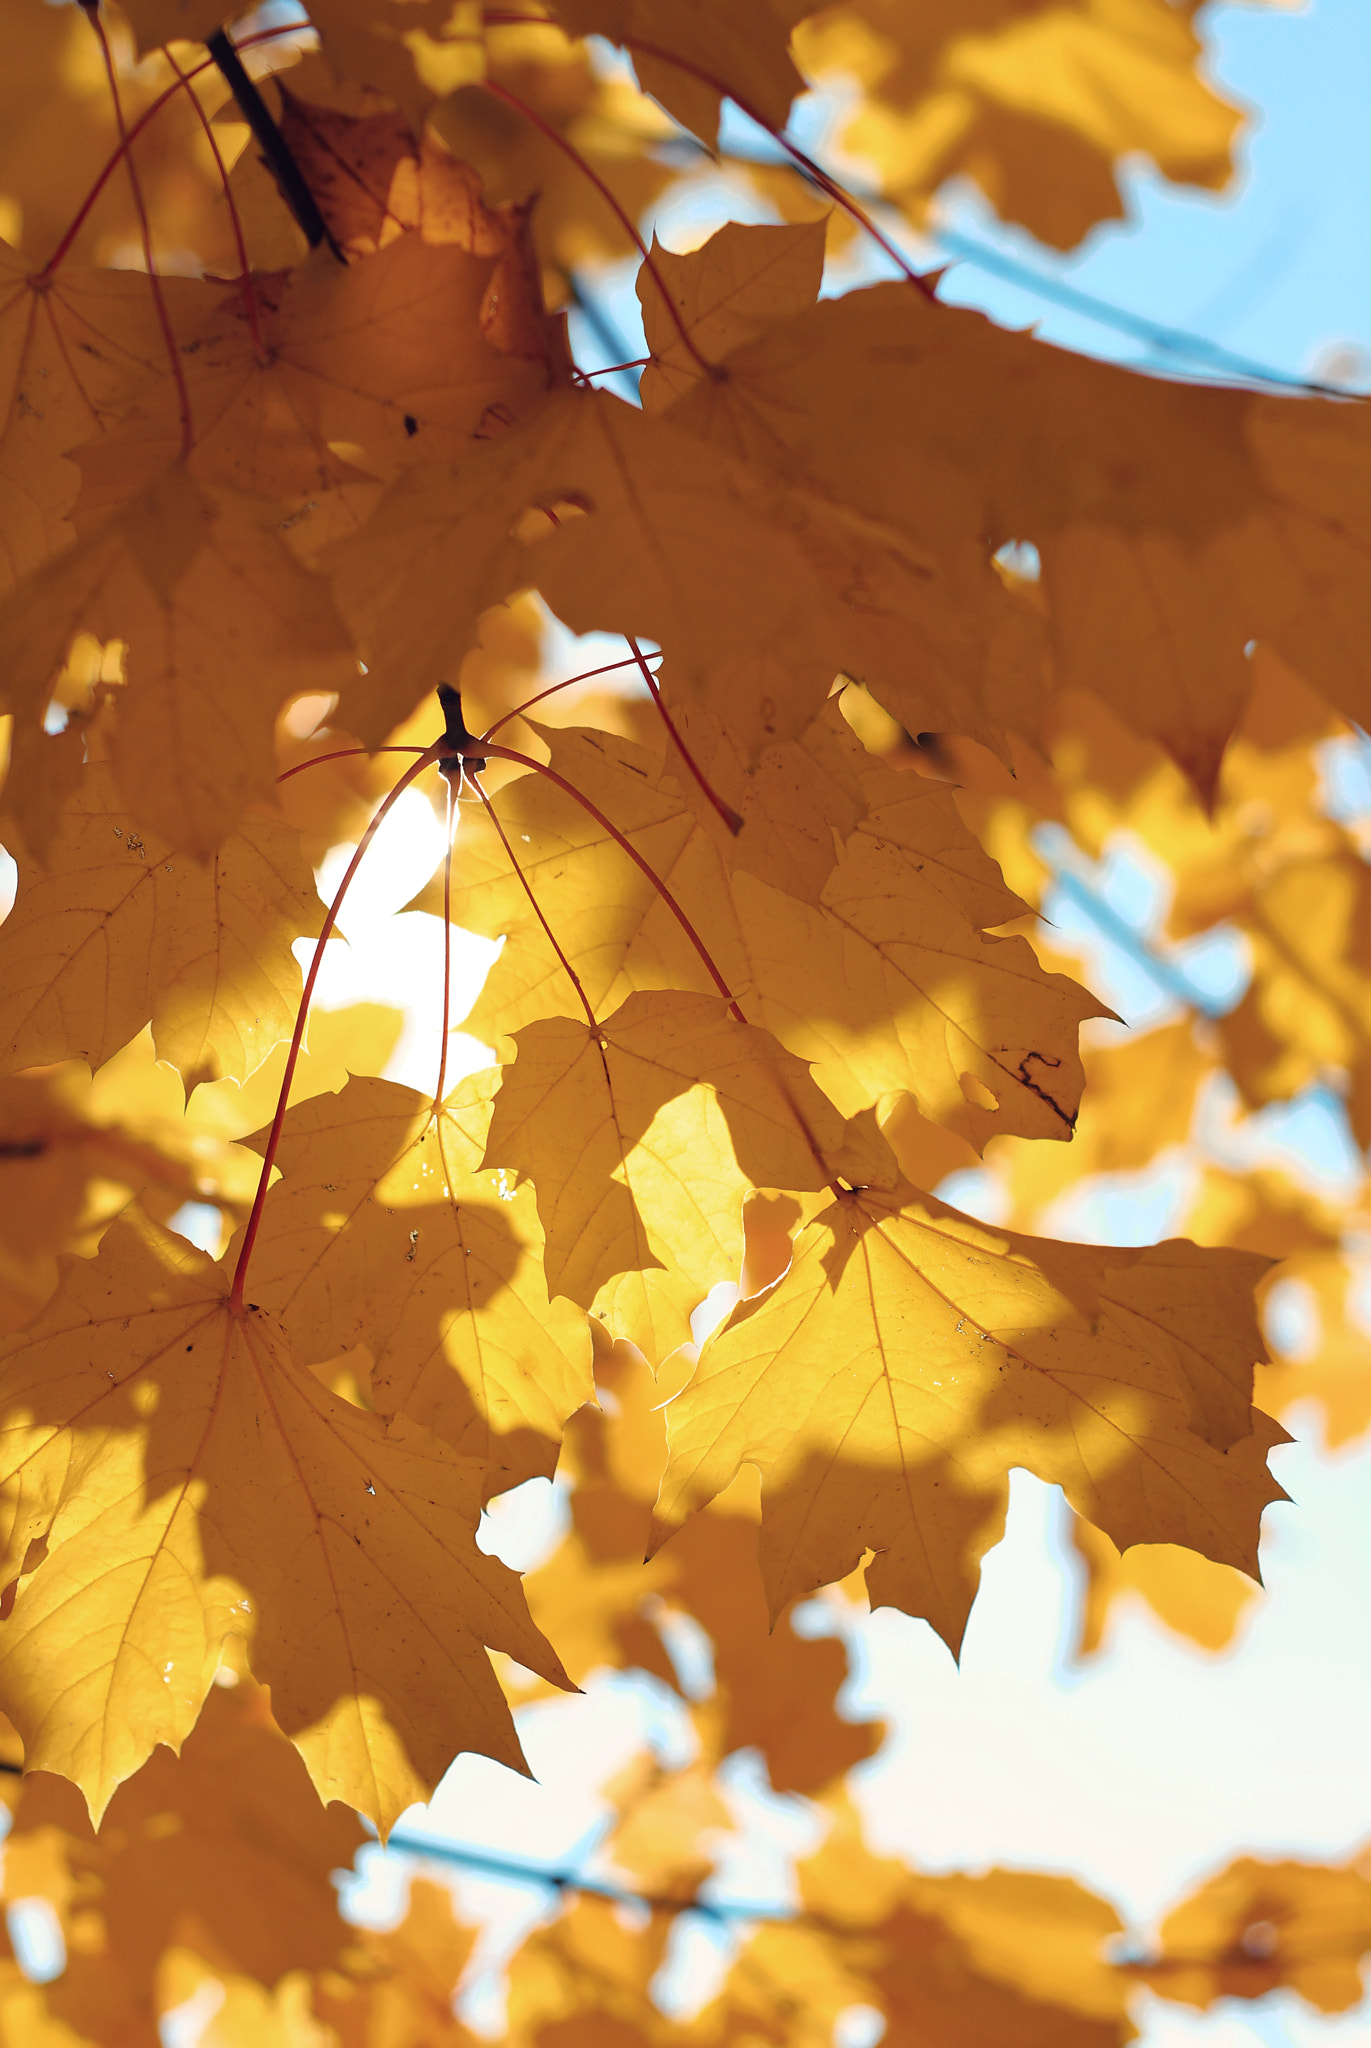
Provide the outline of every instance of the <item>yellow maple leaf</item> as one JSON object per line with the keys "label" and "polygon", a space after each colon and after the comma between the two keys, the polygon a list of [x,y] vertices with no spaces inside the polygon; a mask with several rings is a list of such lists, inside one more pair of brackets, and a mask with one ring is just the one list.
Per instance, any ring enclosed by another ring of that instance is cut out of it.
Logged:
{"label": "yellow maple leaf", "polygon": [[1139,1597],[1166,1626],[1208,1652],[1228,1649],[1257,1592],[1254,1584],[1231,1567],[1213,1562],[1175,1544],[1137,1544],[1121,1555],[1107,1536],[1077,1516],[1071,1524],[1072,1542],[1086,1573],[1075,1654],[1083,1658],[1095,1655],[1105,1641],[1119,1604],[1129,1593]]}
{"label": "yellow maple leaf", "polygon": [[980,543],[941,550],[917,544],[865,508],[775,471],[762,449],[744,458],[709,447],[662,416],[648,416],[599,391],[555,393],[487,447],[473,449],[450,474],[433,470],[398,482],[359,535],[328,550],[337,599],[357,635],[370,673],[345,696],[342,716],[364,740],[381,737],[474,641],[482,608],[532,583],[573,631],[614,630],[669,646],[674,672],[690,689],[729,705],[735,723],[749,727],[754,751],[807,727],[840,673],[902,679],[901,711],[913,730],[950,729],[994,736],[975,679],[991,671],[1010,602]]}
{"label": "yellow maple leaf", "polygon": [[1254,1574],[1260,1510],[1283,1495],[1265,1469],[1266,1453],[1285,1433],[1249,1408],[1252,1365],[1262,1348],[1246,1299],[1257,1269],[1251,1256],[1173,1243],[1137,1251],[1061,1245],[991,1231],[911,1189],[843,1196],[806,1229],[789,1274],[768,1293],[743,1301],[704,1350],[694,1379],[669,1408],[670,1459],[658,1508],[663,1531],[726,1487],[744,1461],[758,1465],[763,1481],[762,1565],[772,1607],[850,1571],[868,1546],[879,1553],[867,1573],[872,1599],[927,1617],[955,1649],[976,1589],[979,1556],[1001,1533],[1007,1469],[1019,1464],[1063,1486],[1069,1500],[1120,1543],[1176,1541]]}
{"label": "yellow maple leaf", "polygon": [[292,1027],[301,979],[290,949],[295,937],[319,931],[323,913],[293,833],[270,818],[253,816],[203,864],[138,831],[103,766],[91,762],[65,812],[46,869],[38,869],[15,834],[9,834],[22,874],[15,906],[0,929],[0,1030],[6,1070],[78,1056],[98,1067],[151,1020],[157,1051],[189,1077],[246,1076]]}
{"label": "yellow maple leaf", "polygon": [[109,752],[120,790],[139,823],[180,851],[207,856],[239,822],[250,803],[270,796],[274,776],[273,727],[285,697],[342,683],[350,670],[347,642],[323,581],[298,563],[259,506],[211,504],[179,467],[167,472],[92,537],[44,566],[11,593],[0,614],[0,656],[5,666],[7,699],[19,717],[40,723],[67,645],[81,628],[127,644],[125,686],[119,692]]}
{"label": "yellow maple leaf", "polygon": [[[547,1018],[516,1033],[517,1058],[503,1071],[486,1146],[485,1164],[513,1169],[533,1179],[548,1240],[545,1256],[550,1287],[590,1308],[604,1283],[623,1272],[644,1272],[658,1262],[654,1241],[672,1267],[682,1267],[696,1302],[716,1279],[729,1277],[742,1258],[741,1199],[748,1185],[820,1190],[838,1173],[866,1167],[880,1174],[879,1154],[850,1152],[841,1120],[799,1063],[765,1033],[734,1020],[722,1000],[663,992],[634,995],[602,1023]],[[659,1112],[698,1083],[704,1083],[719,1103],[740,1171],[735,1190],[736,1238],[728,1263],[702,1274],[692,1253],[697,1226],[691,1179],[711,1154],[688,1141],[675,1149],[650,1135]],[[673,1163],[661,1179],[647,1174],[655,1200],[639,1201],[639,1151]]]}
{"label": "yellow maple leaf", "polygon": [[726,93],[779,129],[786,125],[792,100],[804,85],[788,51],[788,30],[808,8],[808,0],[771,0],[753,9],[740,9],[726,0],[611,0],[558,0],[556,13],[577,35],[600,34],[628,45],[644,86],[680,121],[709,144],[716,142],[721,102]]}
{"label": "yellow maple leaf", "polygon": [[186,1245],[120,1221],[93,1263],[73,1261],[50,1308],[0,1351],[9,1578],[21,1578],[0,1656],[0,1695],[24,1739],[27,1764],[74,1778],[96,1817],[159,1740],[177,1749],[195,1723],[227,1635],[250,1637],[254,1666],[324,1799],[343,1797],[387,1828],[408,1803],[427,1795],[458,1746],[472,1746],[521,1769],[521,1752],[482,1644],[503,1649],[557,1683],[561,1667],[529,1621],[513,1574],[474,1547],[482,1468],[402,1416],[385,1423],[331,1394],[296,1359],[266,1313],[231,1305],[228,1273]]}
{"label": "yellow maple leaf", "polygon": [[[812,724],[802,743],[770,749],[747,786],[725,776],[722,787],[741,804],[739,833],[729,835],[678,763],[595,733],[550,734],[553,768],[615,825],[703,933],[716,969],[748,1014],[815,1069],[816,1079],[847,1115],[895,1088],[909,1089],[925,1114],[981,1145],[997,1129],[1058,1138],[1070,1135],[1081,1091],[1075,1027],[1099,1006],[1066,976],[1044,974],[1023,938],[990,938],[983,929],[1014,918],[1023,908],[965,829],[946,790],[869,765],[858,774],[839,724],[829,717]],[[562,787],[532,775],[500,792],[498,810],[509,844],[485,821],[464,828],[451,904],[455,919],[508,942],[471,1015],[471,1029],[494,1036],[579,1007],[558,947],[597,1011],[634,990],[718,986],[650,876],[632,868],[617,839]],[[756,870],[798,881],[808,902],[758,879]],[[529,888],[551,912],[544,926],[512,866],[511,849]],[[829,832],[800,805],[828,798]],[[418,900],[436,909],[433,888]]]}
{"label": "yellow maple leaf", "polygon": [[745,227],[731,222],[712,235],[697,256],[681,256],[653,241],[651,267],[640,270],[637,284],[650,359],[639,386],[644,409],[661,411],[693,387],[705,370],[687,345],[686,336],[705,364],[716,363],[742,343],[753,339],[775,321],[801,314],[816,302],[823,277],[826,235],[823,222],[795,226]]}
{"label": "yellow maple leaf", "polygon": [[268,1202],[251,1267],[253,1293],[278,1316],[302,1356],[324,1360],[363,1342],[374,1359],[370,1393],[379,1413],[420,1422],[465,1456],[487,1461],[486,1492],[500,1491],[534,1475],[551,1476],[565,1418],[593,1394],[586,1323],[567,1302],[551,1302],[542,1266],[542,1239],[530,1192],[510,1190],[494,1174],[477,1171],[489,1108],[466,1084],[437,1114],[415,1091],[372,1078],[291,1110],[276,1157],[284,1177]]}

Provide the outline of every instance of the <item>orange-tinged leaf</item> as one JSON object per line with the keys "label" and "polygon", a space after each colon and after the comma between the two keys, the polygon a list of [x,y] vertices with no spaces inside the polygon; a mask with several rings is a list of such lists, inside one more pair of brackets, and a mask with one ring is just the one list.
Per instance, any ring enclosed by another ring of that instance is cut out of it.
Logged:
{"label": "orange-tinged leaf", "polygon": [[[287,501],[297,553],[311,547],[309,519],[322,501],[345,532],[357,526],[375,499],[374,478],[389,478],[408,465],[458,455],[476,434],[493,431],[533,404],[555,378],[547,363],[504,353],[486,334],[483,314],[497,260],[450,243],[436,246],[409,232],[372,255],[342,267],[323,250],[293,270],[254,280],[253,314],[264,346],[257,350],[243,288],[196,303],[180,342],[188,359],[184,378],[196,436],[188,470],[206,489]],[[87,521],[115,509],[178,458],[181,434],[179,391],[165,380],[114,429],[78,451],[84,478],[81,509]]]}
{"label": "orange-tinged leaf", "polygon": [[19,894],[0,931],[0,1027],[4,1071],[78,1056],[98,1067],[151,1020],[157,1052],[189,1078],[245,1077],[293,1026],[301,976],[290,949],[295,937],[318,932],[324,914],[294,834],[271,818],[253,816],[203,864],[138,831],[128,808],[113,792],[108,769],[92,761],[63,817],[46,871],[37,870],[13,834],[10,839],[20,867]]}
{"label": "orange-tinged leaf", "polygon": [[1205,76],[1193,16],[1159,0],[1075,0],[1027,12],[1005,0],[969,12],[954,0],[935,0],[914,10],[882,0],[848,0],[797,25],[797,58],[809,78],[845,73],[863,88],[841,134],[843,147],[875,166],[883,189],[917,226],[925,223],[931,198],[945,181],[960,174],[974,179],[998,212],[1053,246],[1070,249],[1098,221],[1124,215],[1114,161],[1143,153],[1170,179],[1218,189],[1231,175],[1230,148],[1241,119]]}
{"label": "orange-tinged leaf", "polygon": [[1221,1999],[1257,1999],[1284,1985],[1326,2014],[1345,2011],[1363,1998],[1362,1959],[1371,1947],[1371,1876],[1363,1856],[1335,1866],[1241,1858],[1197,1889],[1165,1918],[1156,1959],[1134,1966],[1134,1973],[1164,1997],[1206,2008]]}
{"label": "orange-tinged leaf", "polygon": [[530,205],[486,205],[478,172],[443,147],[430,126],[417,138],[396,112],[377,99],[366,114],[354,114],[300,95],[296,88],[313,80],[313,74],[280,84],[282,134],[334,237],[351,259],[374,253],[405,233],[415,233],[425,244],[452,246],[497,259],[478,316],[484,337],[503,354],[542,362],[549,384],[567,381],[571,367],[563,318],[545,311],[542,285],[531,242]]}
{"label": "orange-tinged leaf", "polygon": [[586,1321],[566,1301],[551,1302],[542,1266],[542,1237],[530,1190],[512,1191],[497,1174],[477,1171],[489,1106],[466,1083],[439,1112],[413,1090],[378,1079],[355,1079],[342,1091],[291,1110],[277,1158],[284,1177],[267,1204],[252,1264],[252,1291],[278,1317],[303,1357],[323,1360],[362,1342],[373,1356],[372,1396],[379,1413],[420,1422],[465,1456],[486,1461],[485,1491],[494,1493],[555,1468],[565,1417],[593,1395]]}
{"label": "orange-tinged leaf", "polygon": [[[138,392],[155,381],[166,360],[155,308],[144,279],[129,271],[65,270],[55,278],[33,279],[30,265],[0,243],[0,545],[0,585],[6,588],[59,551],[72,537],[67,521],[80,480],[77,470],[62,458],[76,445],[111,427]],[[193,289],[177,281],[171,287],[174,297]]]}
{"label": "orange-tinged leaf", "polygon": [[768,1293],[742,1302],[704,1351],[694,1379],[668,1410],[670,1460],[658,1509],[665,1528],[719,1493],[746,1461],[763,1473],[762,1564],[772,1606],[848,1573],[868,1546],[879,1552],[867,1575],[872,1598],[926,1616],[955,1647],[975,1593],[979,1555],[1000,1533],[1008,1467],[1021,1464],[1051,1482],[1119,1543],[1177,1541],[1255,1574],[1260,1511],[1283,1495],[1265,1468],[1265,1454],[1285,1433],[1249,1408],[1253,1361],[1262,1354],[1249,1292],[1262,1267],[1250,1255],[1202,1250],[1179,1241],[1141,1251],[1062,1245],[992,1231],[912,1190],[844,1196],[801,1235],[791,1272]]}
{"label": "orange-tinged leaf", "polygon": [[928,1875],[874,1854],[864,1841],[849,1797],[841,1792],[826,1801],[834,1821],[820,1849],[799,1866],[802,1897],[808,1910],[833,1931],[837,1953],[853,1973],[869,1971],[868,1987],[917,2040],[924,2034],[969,2048],[1005,2041],[1101,2048],[1133,2038],[1125,2016],[1126,1984],[1105,1959],[1105,1944],[1122,1930],[1112,1907],[1070,1878],[996,1869],[977,1875]]}
{"label": "orange-tinged leaf", "polygon": [[[474,2048],[475,2037],[455,2017],[452,2010],[460,1982],[477,1939],[477,1929],[457,1919],[449,1886],[419,1877],[410,1880],[407,1914],[397,1927],[383,1931],[366,1930],[359,1980],[348,1984],[336,1977],[315,1980],[312,2012],[344,2043],[375,2044],[375,2048]],[[254,2048],[258,2037],[249,2033],[248,2040]]]}
{"label": "orange-tinged leaf", "polygon": [[474,1547],[482,1469],[403,1416],[386,1422],[335,1397],[294,1358],[280,1329],[261,1309],[230,1306],[227,1273],[184,1244],[120,1222],[93,1263],[75,1261],[44,1316],[0,1350],[8,1576],[21,1578],[0,1654],[0,1695],[24,1739],[27,1764],[75,1779],[96,1816],[159,1741],[177,1749],[195,1724],[226,1635],[250,1636],[254,1666],[323,1798],[345,1798],[386,1828],[413,1799],[425,1797],[459,1746],[475,1748],[522,1769],[521,1753],[484,1647],[501,1648],[557,1682],[561,1667],[529,1621],[515,1576]]}
{"label": "orange-tinged leaf", "polygon": [[652,1756],[641,1752],[603,1788],[618,1810],[618,1819],[607,1844],[611,1857],[637,1890],[655,1899],[689,1900],[713,1871],[712,1845],[731,1828],[731,1816],[714,1784],[712,1771],[702,1761],[678,1771],[666,1771]]}

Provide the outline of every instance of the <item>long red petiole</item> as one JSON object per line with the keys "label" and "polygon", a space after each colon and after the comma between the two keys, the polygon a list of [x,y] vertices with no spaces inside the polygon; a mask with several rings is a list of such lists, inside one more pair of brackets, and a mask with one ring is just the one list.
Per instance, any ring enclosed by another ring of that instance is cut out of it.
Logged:
{"label": "long red petiole", "polygon": [[597,1018],[581,981],[556,937],[494,808],[492,801],[478,781],[475,786],[518,880],[548,940],[573,986],[585,1012],[592,1031],[599,1031]]}
{"label": "long red petiole", "polygon": [[866,233],[899,268],[906,280],[933,303],[938,303],[933,286],[917,272],[893,242],[876,226],[864,209],[833,176],[812,159],[731,86],[726,85],[698,66],[655,44],[636,37],[624,37],[625,46],[669,64],[732,101],[785,152],[800,169],[861,226]]}
{"label": "long red petiole", "polygon": [[246,314],[255,354],[260,362],[265,362],[266,355],[260,329],[257,296],[252,276],[242,221],[212,122],[169,48],[165,48],[163,53],[194,108],[217,168],[236,246]]}
{"label": "long red petiole", "polygon": [[[167,88],[150,104],[129,128],[126,136],[108,158],[40,275],[44,279],[49,278],[62,263],[108,181],[124,158],[128,148],[159,113],[165,107],[202,72],[213,68],[212,59],[206,58],[180,77],[177,84]],[[256,32],[242,40],[239,49],[300,33],[300,25],[295,23]]]}
{"label": "long red petiole", "polygon": [[233,1279],[229,1305],[233,1313],[241,1315],[246,1274],[257,1236],[303,1039],[310,1004],[324,956],[346,893],[379,829],[400,796],[425,768],[450,754],[444,738],[424,750],[420,758],[407,769],[379,807],[364,832],[324,918],[302,991],[275,1112],[264,1153],[263,1165]]}
{"label": "long red petiole", "polygon": [[656,677],[649,668],[636,639],[631,634],[625,636],[666,729],[696,783],[730,832],[736,836],[743,826],[744,819],[719,797],[708,782],[686,745],[662,697]]}
{"label": "long red petiole", "polygon": [[[633,35],[615,37],[628,50],[642,52],[690,76],[719,95],[720,99],[729,99],[789,155],[793,162],[863,229],[901,271],[905,279],[933,303],[938,303],[934,288],[914,268],[844,187],[735,90],[696,64],[659,45]],[[540,18],[487,10],[484,18],[487,25],[535,25]]]}
{"label": "long red petiole", "polygon": [[573,145],[532,107],[492,79],[486,77],[481,88],[519,112],[549,140],[572,160],[609,206],[636,247],[660,294],[684,347],[707,378],[718,379],[720,371],[700,353],[662,277],[656,261],[631,216],[620,203],[606,183]]}
{"label": "long red petiole", "polygon": [[149,221],[140,179],[131,152],[113,56],[105,29],[98,12],[98,0],[79,0],[100,46],[126,169],[138,219],[145,263],[160,325],[177,391],[182,433],[181,458],[189,457],[193,444],[193,433],[189,397],[184,371],[161,284],[156,268]]}
{"label": "long red petiole", "polygon": [[453,843],[456,821],[456,807],[451,782],[446,782],[446,836],[443,877],[443,988],[440,1061],[432,1114],[437,1118],[444,1098],[449,1046],[451,978],[451,876]]}
{"label": "long red petiole", "polygon": [[652,362],[653,358],[649,356],[643,358],[635,359],[622,363],[605,366],[589,371],[581,371],[581,375],[586,379],[647,366]]}
{"label": "long red petiole", "polygon": [[340,759],[374,755],[399,753],[424,754],[428,749],[412,745],[398,745],[369,749],[361,746],[338,750],[309,758],[278,774],[275,781],[281,783],[310,768]]}
{"label": "long red petiole", "polygon": [[545,688],[521,704],[506,712],[488,728],[482,737],[488,739],[514,718],[525,714],[535,705],[547,698],[565,689],[603,674],[638,666],[638,662],[631,658],[613,662],[566,679]]}

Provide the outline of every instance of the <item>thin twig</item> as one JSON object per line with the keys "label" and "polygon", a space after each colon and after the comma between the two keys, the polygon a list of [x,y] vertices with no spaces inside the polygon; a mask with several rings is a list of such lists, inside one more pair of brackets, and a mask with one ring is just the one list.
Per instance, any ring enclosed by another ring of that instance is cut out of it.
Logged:
{"label": "thin twig", "polygon": [[337,259],[345,262],[343,252],[329,229],[297,163],[263,97],[245,69],[239,55],[225,28],[216,28],[205,41],[211,57],[224,78],[275,179],[283,197],[312,249],[325,242]]}

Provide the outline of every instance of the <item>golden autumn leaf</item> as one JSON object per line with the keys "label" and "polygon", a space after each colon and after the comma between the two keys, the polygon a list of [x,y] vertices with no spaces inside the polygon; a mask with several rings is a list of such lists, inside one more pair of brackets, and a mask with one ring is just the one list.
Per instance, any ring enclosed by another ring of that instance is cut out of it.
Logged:
{"label": "golden autumn leaf", "polygon": [[457,1743],[486,1749],[517,1768],[521,1754],[482,1644],[504,1649],[556,1681],[557,1661],[528,1621],[512,1575],[473,1546],[482,1468],[404,1417],[385,1422],[332,1395],[296,1359],[266,1312],[230,1302],[227,1274],[189,1247],[121,1222],[94,1263],[74,1262],[50,1308],[0,1353],[8,1575],[20,1584],[0,1655],[0,1695],[24,1738],[28,1765],[74,1777],[96,1816],[159,1740],[177,1749],[195,1724],[226,1636],[241,1635],[323,1797],[345,1797],[385,1826],[437,1780]]}
{"label": "golden autumn leaf", "polygon": [[1358,2003],[1363,1992],[1361,1961],[1371,1943],[1371,1884],[1363,1855],[1339,1866],[1240,1858],[1185,1899],[1163,1922],[1156,1958],[1137,1967],[1139,1976],[1169,1997],[1203,2008],[1222,1998],[1254,1999],[1279,1986],[1288,1986],[1321,2012],[1336,2013]]}
{"label": "golden autumn leaf", "polygon": [[268,1204],[251,1267],[253,1289],[306,1359],[328,1359],[362,1342],[372,1357],[371,1395],[378,1413],[419,1421],[464,1456],[488,1462],[488,1490],[497,1491],[553,1469],[566,1416],[592,1396],[589,1335],[569,1303],[551,1300],[542,1269],[542,1238],[530,1191],[514,1191],[496,1174],[478,1172],[489,1106],[466,1084],[437,1112],[413,1091],[383,1080],[355,1079],[338,1095],[320,1096],[290,1112],[276,1156],[284,1177]]}
{"label": "golden autumn leaf", "polygon": [[22,873],[16,905],[0,929],[0,1031],[7,1070],[76,1056],[98,1066],[151,1020],[158,1053],[195,1079],[225,1074],[242,1079],[292,1027],[300,974],[290,949],[295,937],[318,932],[323,913],[293,833],[268,816],[252,817],[203,864],[137,829],[132,811],[115,793],[108,769],[91,761],[64,812],[45,868],[39,868],[13,833],[8,836]]}
{"label": "golden autumn leaf", "polygon": [[1006,2040],[1042,2048],[1120,2048],[1133,2034],[1125,2013],[1123,1985],[1101,1957],[1101,1948],[1120,1926],[1112,1908],[1069,1879],[995,1869],[977,1877],[922,1875],[874,1854],[861,1839],[848,1804],[831,1802],[829,1836],[798,1868],[805,1918],[761,1928],[732,1971],[718,2002],[721,2017],[739,2031],[769,2026],[805,2044],[827,2041],[839,2012],[864,1999],[889,2017],[897,2038],[933,2038],[957,2048],[987,2048]]}
{"label": "golden autumn leaf", "polygon": [[73,271],[36,285],[27,263],[9,248],[0,247],[0,400],[5,424],[0,436],[0,567],[5,588],[41,563],[71,538],[67,521],[80,482],[78,470],[63,459],[71,448],[112,425],[134,397],[158,380],[162,347],[155,310],[144,284],[132,274],[106,271]]}
{"label": "golden autumn leaf", "polygon": [[791,1271],[767,1293],[743,1301],[703,1352],[695,1378],[669,1409],[670,1458],[658,1511],[663,1531],[724,1489],[744,1461],[758,1465],[763,1485],[762,1565],[772,1607],[850,1571],[868,1547],[878,1552],[867,1573],[872,1599],[927,1617],[955,1650],[977,1587],[980,1556],[1002,1531],[1007,1468],[1019,1464],[1061,1485],[1073,1504],[1121,1543],[1177,1541],[1255,1574],[1255,1543],[1261,1508],[1282,1495],[1265,1470],[1266,1451],[1285,1434],[1248,1406],[1260,1335],[1241,1305],[1255,1275],[1251,1259],[1176,1242],[1140,1251],[1062,1245],[996,1233],[908,1188],[842,1196],[801,1235]]}
{"label": "golden autumn leaf", "polygon": [[838,673],[903,679],[898,709],[912,727],[992,733],[978,679],[997,672],[997,638],[1013,631],[1010,601],[979,545],[932,551],[858,505],[777,470],[767,451],[721,452],[662,416],[646,416],[602,391],[555,393],[487,447],[476,449],[450,470],[428,470],[403,479],[386,495],[361,539],[342,541],[329,551],[337,597],[363,648],[370,674],[344,701],[346,721],[365,739],[381,736],[473,641],[480,609],[531,583],[574,631],[618,630],[667,643],[682,681],[745,724],[754,752],[809,725]]}
{"label": "golden autumn leaf", "polygon": [[[531,775],[501,792],[496,809],[534,894],[556,893],[547,927],[532,909],[496,829],[484,820],[464,826],[452,896],[453,916],[481,931],[510,934],[470,1023],[491,1036],[579,1006],[553,937],[597,1010],[633,991],[694,984],[703,991],[718,987],[650,877],[665,883],[708,942],[711,959],[752,1020],[769,1028],[849,1115],[895,1087],[911,1090],[924,1114],[982,1145],[994,1130],[1067,1137],[1080,1099],[1075,1026],[1097,1006],[1066,977],[1043,974],[1025,940],[984,935],[1023,908],[965,830],[946,791],[860,763],[843,722],[826,713],[796,743],[773,746],[746,777],[726,743],[706,761],[734,760],[720,787],[740,805],[741,829],[730,836],[675,762],[594,733],[551,735],[552,766],[616,825],[652,872],[634,871],[620,843],[560,786]],[[807,827],[821,793],[831,825],[826,836]]]}
{"label": "golden autumn leaf", "polygon": [[[597,1026],[572,1019],[547,1019],[516,1034],[517,1058],[503,1070],[486,1144],[485,1164],[513,1169],[533,1180],[548,1239],[545,1254],[550,1288],[604,1314],[597,1300],[605,1283],[621,1273],[649,1274],[659,1263],[676,1279],[683,1336],[689,1308],[742,1261],[742,1195],[755,1185],[820,1190],[839,1172],[882,1174],[880,1149],[850,1142],[841,1120],[799,1063],[762,1032],[734,1020],[721,1000],[662,992],[637,994]],[[684,1143],[659,1114],[700,1085],[720,1109],[738,1169],[732,1187],[733,1234],[719,1265],[721,1228],[715,1205],[700,1199],[695,1131],[687,1126]]]}
{"label": "golden autumn leaf", "polygon": [[[765,332],[772,323],[804,313],[817,300],[823,276],[826,231],[821,223],[799,227],[747,228],[731,223],[713,235],[698,254],[682,256],[653,243],[653,268],[640,270],[638,284],[650,357],[639,388],[645,410],[661,411],[693,387],[705,371],[687,346],[687,337],[706,365],[719,362],[737,346]],[[670,317],[662,288],[669,294],[675,317]]]}
{"label": "golden autumn leaf", "polygon": [[1027,11],[1001,0],[969,14],[950,0],[908,9],[894,0],[846,0],[798,26],[797,51],[806,73],[855,72],[865,90],[844,132],[844,145],[877,167],[883,187],[914,221],[923,222],[932,192],[959,171],[974,179],[1004,218],[1020,222],[1043,242],[1069,249],[1098,221],[1122,214],[1114,161],[1134,151],[1149,156],[1167,178],[1217,189],[1231,174],[1230,150],[1241,116],[1211,86],[1198,63],[1202,48],[1189,8],[1179,11],[1162,0],[1067,0],[1067,4]]}
{"label": "golden autumn leaf", "polygon": [[[790,487],[848,508],[971,599],[991,573],[984,542],[1030,541],[1038,547],[1057,685],[1098,690],[1136,731],[1161,739],[1207,797],[1248,692],[1247,642],[1267,640],[1350,717],[1365,709],[1354,651],[1364,630],[1364,534],[1346,488],[1367,430],[1358,406],[1330,418],[1294,400],[1160,383],[1102,364],[1086,364],[971,313],[940,306],[906,284],[883,284],[822,303],[731,350],[725,378],[702,379],[669,409],[670,423],[717,448],[721,461],[763,463]],[[899,671],[855,669],[910,731],[933,723]],[[1022,725],[1024,683],[1012,678],[978,701],[982,716]],[[970,731],[965,706],[951,728]]]}
{"label": "golden autumn leaf", "polygon": [[336,685],[347,678],[346,641],[322,580],[300,566],[259,508],[208,500],[179,468],[168,471],[117,512],[102,530],[32,576],[0,612],[0,656],[5,664],[7,700],[19,718],[40,722],[66,647],[80,629],[127,644],[126,672],[109,751],[116,780],[137,822],[183,853],[203,857],[220,845],[251,804],[271,794],[274,716],[288,695]]}

